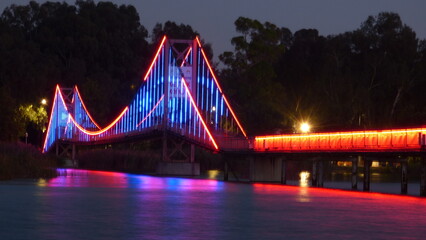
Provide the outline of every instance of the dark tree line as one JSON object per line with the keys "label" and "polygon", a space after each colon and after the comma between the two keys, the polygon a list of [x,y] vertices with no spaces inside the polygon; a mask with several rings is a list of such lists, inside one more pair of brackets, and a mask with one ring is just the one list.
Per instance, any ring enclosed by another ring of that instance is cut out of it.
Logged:
{"label": "dark tree line", "polygon": [[415,31],[403,23],[398,14],[385,12],[368,18],[358,29],[337,35],[321,36],[316,29],[303,29],[292,33],[288,28],[281,28],[269,22],[261,23],[256,20],[240,17],[235,23],[236,29],[241,35],[233,38],[234,52],[226,52],[219,56],[226,67],[221,73],[221,78],[225,84],[231,99],[235,101],[245,123],[252,134],[270,132],[294,132],[301,121],[310,121],[316,131],[418,126],[426,123],[426,100],[423,95],[426,90],[426,41],[417,39]]}
{"label": "dark tree line", "polygon": [[[236,50],[221,54],[220,59],[225,66],[219,73],[224,88],[237,112],[250,134],[273,132],[292,132],[301,120],[312,122],[316,130],[330,130],[419,125],[424,124],[426,119],[426,108],[423,93],[426,89],[426,43],[417,39],[415,32],[403,23],[396,13],[382,13],[377,16],[370,17],[356,30],[332,36],[321,36],[316,29],[303,29],[293,33],[289,29],[251,19],[240,17],[235,23],[238,35],[231,40]],[[169,37],[190,39],[199,34],[190,26],[171,22],[156,25],[150,34],[143,25],[135,8],[130,5],[117,5],[110,2],[100,2],[77,0],[74,5],[56,2],[37,3],[32,1],[27,5],[12,5],[4,10],[0,18],[0,133],[0,140],[16,140],[31,128],[40,133],[46,120],[46,107],[40,107],[41,98],[51,98],[56,83],[68,88],[78,85],[92,115],[103,125],[112,120],[130,101],[141,84],[141,80],[161,36],[166,33]],[[213,55],[210,44],[205,44],[209,58]]]}
{"label": "dark tree line", "polygon": [[[43,117],[45,124],[48,114],[40,112],[40,102],[42,98],[51,98],[56,84],[66,87],[78,86],[89,110],[101,125],[106,125],[130,102],[141,83],[142,77],[158,44],[156,40],[166,33],[169,37],[192,38],[198,34],[188,25],[170,22],[156,25],[151,36],[153,42],[148,42],[149,33],[142,24],[135,8],[129,5],[117,5],[110,2],[100,2],[77,0],[73,6],[63,2],[48,2],[41,4],[32,1],[27,5],[12,5],[4,10],[0,19],[0,130],[0,140],[15,140],[24,135],[28,128],[36,124],[35,131],[39,137],[32,142],[40,142],[40,131],[45,127],[43,123],[33,120]],[[18,111],[20,107],[31,111]]]}

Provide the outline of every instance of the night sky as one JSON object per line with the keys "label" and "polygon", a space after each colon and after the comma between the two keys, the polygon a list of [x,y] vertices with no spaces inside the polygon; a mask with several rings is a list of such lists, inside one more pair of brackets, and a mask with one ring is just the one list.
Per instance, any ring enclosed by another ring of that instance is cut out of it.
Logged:
{"label": "night sky", "polygon": [[[157,22],[163,23],[168,20],[191,25],[193,29],[199,32],[202,38],[211,43],[216,61],[218,55],[224,51],[233,50],[230,39],[236,35],[234,21],[240,16],[257,19],[262,22],[269,21],[281,27],[287,27],[293,32],[303,28],[313,28],[318,29],[321,35],[337,34],[356,29],[370,15],[375,15],[383,11],[390,11],[398,13],[401,17],[404,23],[412,27],[420,39],[426,39],[426,1],[422,0],[360,0],[356,1],[342,0],[269,0],[262,1],[250,0],[217,0],[211,1],[193,0],[112,0],[118,4],[131,4],[137,8],[143,25],[150,31]],[[27,4],[30,0],[1,0],[0,5],[1,10],[13,3],[18,4]],[[72,4],[75,0],[65,1]],[[40,0],[36,2],[45,2]]]}

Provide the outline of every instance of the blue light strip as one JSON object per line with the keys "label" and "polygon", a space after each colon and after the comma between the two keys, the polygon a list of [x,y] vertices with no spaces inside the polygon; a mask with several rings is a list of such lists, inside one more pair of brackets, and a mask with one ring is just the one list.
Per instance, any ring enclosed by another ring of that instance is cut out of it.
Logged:
{"label": "blue light strip", "polygon": [[217,129],[218,125],[218,115],[219,109],[218,98],[219,92],[217,88],[215,90],[216,99],[215,104],[215,129]]}
{"label": "blue light strip", "polygon": [[[163,117],[168,117],[168,127],[175,129],[179,129],[179,133],[207,143],[211,141],[202,122],[206,124],[208,129],[223,130],[223,121],[230,119],[233,125],[233,120],[215,81],[203,57],[200,49],[195,53],[188,55],[187,65],[198,65],[193,67],[195,79],[188,83],[189,93],[181,80],[182,70],[177,66],[177,62],[173,55],[172,47],[167,49],[163,46],[146,79],[139,88],[129,106],[128,110],[111,129],[98,135],[84,135],[66,118],[61,117],[68,114],[64,107],[57,100],[54,105],[51,120],[52,129],[46,142],[50,146],[59,137],[64,137],[70,139],[74,136],[83,141],[95,141],[103,138],[135,131],[141,131],[162,124]],[[74,114],[76,123],[86,129],[97,128],[84,108],[80,97],[76,95],[74,101]],[[168,84],[169,88],[168,99],[164,99],[169,107],[168,116],[163,116],[165,102],[158,100],[164,96],[164,84]],[[191,102],[192,95],[198,110],[200,115],[198,115]],[[169,79],[164,79],[166,66],[168,63]],[[170,56],[166,61],[166,50]]]}

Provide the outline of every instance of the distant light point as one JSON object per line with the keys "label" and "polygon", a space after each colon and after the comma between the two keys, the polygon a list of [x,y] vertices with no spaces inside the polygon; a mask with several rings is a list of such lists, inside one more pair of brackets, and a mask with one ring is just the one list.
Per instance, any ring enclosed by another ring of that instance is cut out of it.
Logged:
{"label": "distant light point", "polygon": [[311,128],[310,124],[305,122],[301,123],[300,127],[300,131],[303,133],[307,133],[310,132]]}

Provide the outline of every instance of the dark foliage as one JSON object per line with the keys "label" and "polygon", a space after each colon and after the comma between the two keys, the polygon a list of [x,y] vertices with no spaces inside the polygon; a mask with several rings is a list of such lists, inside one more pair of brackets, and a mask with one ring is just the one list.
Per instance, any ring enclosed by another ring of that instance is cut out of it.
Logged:
{"label": "dark foliage", "polygon": [[280,28],[268,22],[261,23],[256,20],[240,17],[235,23],[236,29],[241,35],[231,39],[236,51],[223,53],[220,58],[226,67],[220,75],[230,96],[235,102],[243,121],[251,134],[271,132],[295,132],[300,122],[307,121],[312,122],[315,131],[326,130],[359,129],[416,126],[426,123],[426,108],[423,93],[426,89],[425,40],[419,40],[413,30],[402,22],[398,14],[385,12],[375,16],[371,16],[356,30],[332,36],[320,36],[316,29],[303,29],[292,34],[287,28]]}
{"label": "dark foliage", "polygon": [[[138,14],[133,6],[122,5],[118,6],[110,2],[76,1],[75,5],[68,5],[67,3],[49,2],[39,5],[35,1],[23,6],[12,5],[4,10],[0,23],[0,88],[9,90],[10,95],[15,101],[10,103],[15,109],[18,104],[39,103],[41,98],[46,98],[50,97],[56,84],[66,87],[71,87],[79,85],[89,109],[101,124],[106,124],[129,102],[133,94],[140,84],[140,79],[145,66],[149,60],[148,44],[146,40],[147,31],[140,23]],[[97,106],[108,106],[101,108]]]}
{"label": "dark foliage", "polygon": [[30,145],[24,144],[9,143],[5,142],[0,142],[0,180],[5,180],[15,178],[47,178],[56,176],[56,159],[48,155],[43,154],[36,148]]}
{"label": "dark foliage", "polygon": [[[231,40],[236,50],[221,54],[219,58],[226,67],[218,74],[228,97],[250,135],[283,132],[295,132],[300,121],[310,121],[314,126],[314,131],[414,126],[423,125],[426,118],[426,106],[423,94],[426,88],[426,40],[418,40],[415,33],[409,26],[405,25],[397,14],[384,12],[370,17],[356,30],[332,36],[321,36],[316,29],[302,29],[293,33],[287,28],[242,17],[236,20],[235,24],[238,35]],[[48,2],[41,4],[32,1],[27,5],[12,5],[4,10],[0,19],[0,126],[1,140],[16,141],[29,126],[19,121],[18,107],[27,104],[38,104],[42,98],[50,98],[56,84],[66,87],[79,86],[89,110],[101,125],[106,125],[128,104],[141,83],[141,79],[160,39],[165,33],[171,38],[192,38],[199,34],[191,26],[172,22],[156,25],[152,31],[151,43],[147,42],[148,32],[141,23],[135,8],[129,5],[117,5],[110,2],[100,2],[77,0],[74,5],[63,2]],[[213,57],[210,44],[204,44],[208,57]]]}

